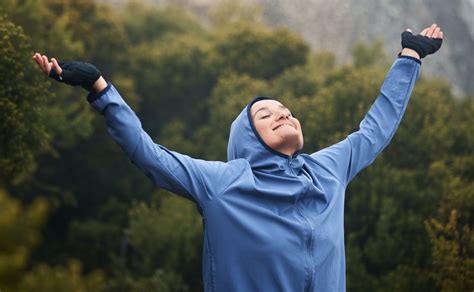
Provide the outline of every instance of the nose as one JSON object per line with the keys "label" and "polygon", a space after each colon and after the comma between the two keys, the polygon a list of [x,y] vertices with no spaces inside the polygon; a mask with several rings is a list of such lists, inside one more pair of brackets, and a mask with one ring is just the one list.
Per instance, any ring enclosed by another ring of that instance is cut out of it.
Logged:
{"label": "nose", "polygon": [[288,111],[284,110],[280,110],[277,115],[277,120],[285,119],[289,119],[290,115],[290,113]]}

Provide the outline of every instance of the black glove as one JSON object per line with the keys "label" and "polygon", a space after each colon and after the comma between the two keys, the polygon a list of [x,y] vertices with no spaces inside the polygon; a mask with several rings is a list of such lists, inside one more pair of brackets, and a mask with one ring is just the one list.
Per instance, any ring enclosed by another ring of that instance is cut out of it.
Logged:
{"label": "black glove", "polygon": [[431,38],[420,35],[414,35],[409,31],[404,31],[401,35],[401,42],[402,48],[409,48],[415,50],[419,54],[420,58],[424,58],[427,55],[432,54],[439,50],[442,44],[442,38]]}
{"label": "black glove", "polygon": [[73,86],[77,86],[79,85],[86,89],[86,90],[91,91],[94,84],[101,76],[101,72],[93,65],[85,62],[79,61],[64,61],[58,63],[62,70],[61,76],[57,74],[53,68],[50,72],[50,77],[56,79],[56,80]]}

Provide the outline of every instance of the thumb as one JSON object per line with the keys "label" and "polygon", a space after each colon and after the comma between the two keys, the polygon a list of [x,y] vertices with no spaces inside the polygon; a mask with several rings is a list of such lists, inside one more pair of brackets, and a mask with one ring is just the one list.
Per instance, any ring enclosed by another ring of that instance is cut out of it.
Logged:
{"label": "thumb", "polygon": [[61,75],[63,70],[62,69],[59,65],[56,59],[55,58],[51,58],[52,64],[52,70],[55,70],[56,74],[59,76]]}

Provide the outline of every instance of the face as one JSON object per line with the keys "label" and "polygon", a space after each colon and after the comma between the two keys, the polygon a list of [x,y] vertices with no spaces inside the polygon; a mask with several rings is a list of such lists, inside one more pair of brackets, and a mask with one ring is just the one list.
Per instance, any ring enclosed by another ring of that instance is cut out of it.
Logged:
{"label": "face", "polygon": [[289,109],[284,106],[279,102],[275,100],[262,100],[252,104],[251,111],[252,119],[255,127],[262,140],[271,148],[281,153],[288,155],[292,155],[303,148],[303,136],[300,123],[297,119],[293,117]]}

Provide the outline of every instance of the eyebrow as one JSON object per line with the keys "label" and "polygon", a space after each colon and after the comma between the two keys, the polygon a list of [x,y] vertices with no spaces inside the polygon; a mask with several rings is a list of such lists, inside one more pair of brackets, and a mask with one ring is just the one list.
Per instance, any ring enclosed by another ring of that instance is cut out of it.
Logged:
{"label": "eyebrow", "polygon": [[[263,110],[267,110],[269,111],[271,110],[267,107],[263,107],[259,109],[254,113],[253,118],[255,118],[255,117],[259,111]],[[288,108],[283,105],[279,104],[281,105],[277,106],[281,109],[286,109],[291,112]]]}

